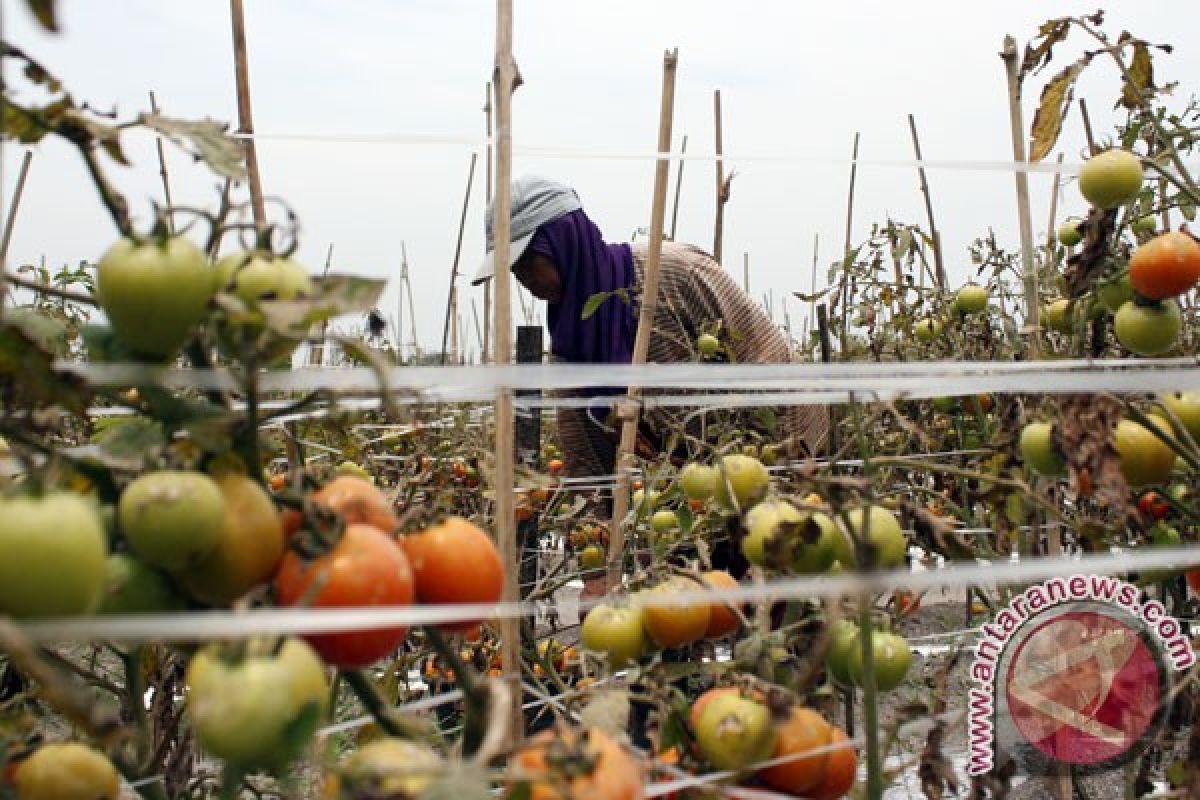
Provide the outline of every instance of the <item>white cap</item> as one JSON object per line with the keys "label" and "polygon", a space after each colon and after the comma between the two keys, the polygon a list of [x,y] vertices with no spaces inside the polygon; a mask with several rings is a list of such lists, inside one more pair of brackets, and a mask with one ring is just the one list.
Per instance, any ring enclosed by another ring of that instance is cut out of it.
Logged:
{"label": "white cap", "polygon": [[[551,180],[537,176],[523,176],[512,182],[511,195],[509,269],[513,266],[524,252],[539,227],[582,207],[578,196],[573,189]],[[494,235],[493,230],[494,202],[488,206],[485,217],[486,254],[471,284],[477,285],[493,277],[495,272],[494,257]]]}

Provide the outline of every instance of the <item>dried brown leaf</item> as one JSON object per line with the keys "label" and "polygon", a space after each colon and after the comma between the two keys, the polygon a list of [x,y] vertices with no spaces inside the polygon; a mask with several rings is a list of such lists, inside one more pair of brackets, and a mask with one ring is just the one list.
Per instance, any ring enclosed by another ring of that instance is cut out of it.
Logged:
{"label": "dried brown leaf", "polygon": [[1120,466],[1113,439],[1115,427],[1124,414],[1122,404],[1115,398],[1105,395],[1070,395],[1063,400],[1061,406],[1061,423],[1054,428],[1055,445],[1066,457],[1072,489],[1081,496],[1092,497],[1099,506],[1120,509],[1125,507],[1129,489]]}
{"label": "dried brown leaf", "polygon": [[[1123,82],[1122,93],[1118,104],[1129,110],[1139,109],[1143,104],[1143,97],[1146,92],[1154,90],[1153,69],[1152,57],[1147,43],[1137,39],[1133,43],[1133,56],[1127,67],[1127,75]],[[1122,33],[1122,40],[1128,35]]]}
{"label": "dried brown leaf", "polygon": [[1045,158],[1053,149],[1061,132],[1064,119],[1072,101],[1076,80],[1092,59],[1091,53],[1084,56],[1055,75],[1044,87],[1041,96],[1031,129],[1032,142],[1029,161],[1038,162]]}

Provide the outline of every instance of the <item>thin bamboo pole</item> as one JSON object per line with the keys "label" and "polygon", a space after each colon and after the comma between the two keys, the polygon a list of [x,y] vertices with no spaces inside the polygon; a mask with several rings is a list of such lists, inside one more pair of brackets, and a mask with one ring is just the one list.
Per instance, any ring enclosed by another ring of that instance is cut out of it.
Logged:
{"label": "thin bamboo pole", "polygon": [[[1026,328],[1030,338],[1030,356],[1035,359],[1041,356],[1038,278],[1033,259],[1033,237],[1028,178],[1026,172],[1018,170],[1014,172],[1021,243],[1021,253],[1026,311]],[[1026,162],[1026,155],[1016,41],[1012,36],[1005,36],[1001,55],[1006,71],[1009,111],[1014,161]]]}
{"label": "thin bamboo pole", "polygon": [[230,0],[235,69],[235,76],[239,123],[239,133],[250,134],[244,141],[247,166],[247,173],[254,217],[256,227],[261,231],[266,227],[266,217],[262,186],[255,141],[252,135],[254,131],[249,80],[249,74],[244,15],[243,0]]}
{"label": "thin bamboo pole", "polygon": [[[496,45],[494,76],[496,125],[495,154],[496,166],[494,200],[494,258],[496,264],[507,266],[510,252],[511,210],[511,100],[515,86],[516,66],[513,55],[513,0],[497,0]],[[496,536],[505,574],[503,601],[514,603],[520,600],[519,573],[519,553],[514,514],[514,464],[515,452],[513,398],[511,387],[498,387],[495,405],[496,505]],[[503,267],[495,270],[495,362],[502,366],[512,362],[511,272]],[[500,621],[502,673],[514,697],[520,697],[521,674],[518,619],[509,617]],[[521,703],[513,703],[510,744],[516,745],[523,739],[524,730]]]}
{"label": "thin bamboo pole", "polygon": [[715,260],[721,264],[722,257],[723,221],[724,217],[725,195],[724,188],[725,182],[723,152],[723,135],[721,101],[721,94],[718,88],[714,93],[715,151],[717,157],[715,162],[716,190],[716,206],[714,226],[714,236],[713,255]]}
{"label": "thin bamboo pole", "polygon": [[[676,241],[676,227],[677,223],[684,166],[687,161],[681,157],[677,170],[670,234],[670,240]],[[686,155],[687,149],[688,137],[685,133],[682,138],[681,149],[681,156]]]}
{"label": "thin bamboo pole", "polygon": [[[163,143],[161,136],[156,136],[155,140],[157,156],[160,169],[160,175],[163,186],[165,203],[168,211],[173,207],[169,176]],[[148,94],[152,113],[158,115],[159,109],[154,91],[150,90]],[[168,213],[165,218],[168,232],[174,234],[174,216]]]}
{"label": "thin bamboo pole", "polygon": [[746,293],[749,294],[749,256],[748,252],[744,252],[743,265],[743,288]]}
{"label": "thin bamboo pole", "polygon": [[[848,192],[845,230],[843,252],[843,263],[848,257],[851,249],[852,239],[853,213],[857,171],[857,163],[860,141],[860,132],[855,132],[852,154],[852,162]],[[847,351],[847,327],[849,280],[844,266],[839,293],[834,297],[831,304],[834,310],[841,305],[840,345],[843,353]]]}
{"label": "thin bamboo pole", "polygon": [[[1056,223],[1058,200],[1061,184],[1061,172],[1055,172],[1052,184],[1052,189],[1049,207],[1049,214],[1047,226],[1047,255],[1048,259],[1054,252],[1054,248],[1057,240],[1056,233]],[[1056,163],[1061,167],[1065,156],[1059,152]]]}
{"label": "thin bamboo pole", "polygon": [[[923,164],[918,166],[918,173],[930,230],[930,236],[934,243],[934,257],[939,288],[945,289],[946,283],[946,275],[939,233],[935,223],[933,208],[925,169]],[[923,160],[914,116],[910,113],[908,119],[915,155],[918,162]]]}
{"label": "thin bamboo pole", "polygon": [[472,317],[477,338],[477,343],[481,352],[481,361],[485,361],[486,357],[486,349],[484,333],[481,327],[476,300],[472,297],[471,302]]}
{"label": "thin bamboo pole", "polygon": [[[325,339],[328,332],[329,320],[325,319],[321,322],[317,338],[318,343],[311,346],[308,353],[308,366],[323,366],[325,359]],[[328,248],[323,270],[322,277],[327,276],[331,267],[334,245],[331,241]]]}
{"label": "thin bamboo pole", "polygon": [[[487,82],[485,90],[485,105],[483,109],[485,115],[487,143],[486,159],[485,203],[490,206],[492,200],[494,144],[492,142],[492,82]],[[492,280],[484,281],[483,290],[483,335],[481,361],[485,364],[491,361],[492,297]]]}
{"label": "thin bamboo pole", "polygon": [[[12,199],[4,225],[3,235],[0,239],[0,268],[7,272],[7,259],[13,231],[17,214],[29,171],[33,154],[32,150],[26,150],[23,157]],[[0,304],[3,300],[2,293],[0,293]]]}
{"label": "thin bamboo pole", "polygon": [[[469,171],[460,218],[460,222],[457,234],[455,253],[451,267],[450,284],[447,300],[441,351],[441,364],[445,366],[447,341],[452,323],[452,316],[456,302],[456,284],[461,256],[464,233],[469,206],[477,157],[477,153],[472,152],[471,157]],[[455,333],[455,346],[457,346],[457,333]]]}
{"label": "thin bamboo pole", "polygon": [[407,294],[412,343],[414,358],[419,357],[420,349],[417,337],[417,330],[415,322],[415,312],[409,265],[407,261],[406,244],[402,239],[402,272],[401,276],[402,292]]}
{"label": "thin bamboo pole", "polygon": [[[626,400],[617,410],[622,420],[621,435],[616,455],[616,484],[614,493],[606,583],[610,590],[620,584],[624,551],[624,519],[629,509],[632,462],[638,422],[638,402],[641,392],[637,386],[630,386]],[[668,159],[659,159],[656,164],[649,243],[639,317],[632,358],[632,364],[645,364],[656,310],[669,166]],[[671,143],[674,106],[675,80],[679,52],[675,49],[664,53],[658,143],[658,153],[668,151]]]}
{"label": "thin bamboo pole", "polygon": [[817,279],[819,252],[819,233],[815,233],[814,238],[810,285],[810,295],[809,310],[806,325],[807,333],[815,329],[817,284]]}

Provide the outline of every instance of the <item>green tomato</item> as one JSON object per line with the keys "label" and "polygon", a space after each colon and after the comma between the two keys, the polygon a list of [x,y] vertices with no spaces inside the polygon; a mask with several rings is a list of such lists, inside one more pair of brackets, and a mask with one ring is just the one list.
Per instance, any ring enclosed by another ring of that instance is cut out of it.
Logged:
{"label": "green tomato", "polygon": [[958,409],[958,400],[954,397],[943,397],[933,397],[932,404],[936,410],[945,413],[951,413]]}
{"label": "green tomato", "polygon": [[1069,300],[1065,298],[1060,298],[1043,306],[1041,310],[1043,325],[1048,328],[1069,335],[1073,329],[1073,322]]}
{"label": "green tomato", "polygon": [[769,709],[765,705],[735,694],[715,696],[705,707],[699,717],[696,733],[696,743],[701,753],[710,764],[721,770],[741,770],[768,758],[774,746],[775,734]]}
{"label": "green tomato", "polygon": [[445,769],[445,764],[436,751],[426,744],[399,738],[385,738],[372,741],[352,752],[338,767],[338,783],[341,787],[335,798],[382,797],[399,797],[414,798],[422,796]]}
{"label": "green tomato", "polygon": [[917,340],[923,343],[929,343],[935,340],[942,332],[943,328],[941,322],[935,318],[930,317],[919,320],[914,324],[914,332]]}
{"label": "green tomato", "polygon": [[671,510],[664,509],[655,512],[652,516],[650,521],[651,529],[658,533],[665,533],[679,529],[680,525],[680,521],[676,512]]}
{"label": "green tomato", "polygon": [[[883,569],[898,567],[904,564],[907,551],[907,541],[898,521],[892,512],[880,505],[872,505],[868,510],[861,507],[849,510],[845,515],[852,535],[857,538],[862,536],[866,527],[866,541],[875,551],[876,567]],[[852,550],[848,559],[841,559],[842,553],[838,553],[838,559],[850,566],[858,565]]]}
{"label": "green tomato", "polygon": [[19,618],[28,618],[90,614],[98,607],[104,590],[107,540],[99,512],[92,501],[69,492],[51,492],[39,497],[16,497],[0,501],[0,613]]}
{"label": "green tomato", "polygon": [[580,564],[583,569],[588,570],[595,570],[604,566],[605,556],[603,549],[597,545],[593,544],[585,547],[580,554]]}
{"label": "green tomato", "polygon": [[[1123,419],[1118,422],[1114,436],[1114,445],[1118,455],[1120,468],[1128,483],[1133,487],[1164,483],[1169,480],[1175,466],[1176,456],[1174,450],[1164,442],[1152,431],[1132,420]],[[1169,434],[1171,429],[1167,421],[1158,415],[1149,415],[1149,419],[1156,429]]]}
{"label": "green tomato", "polygon": [[[872,647],[876,688],[880,691],[889,691],[900,685],[906,676],[912,661],[912,652],[906,640],[901,636],[888,632],[872,631]],[[856,637],[854,646],[849,650],[847,670],[854,685],[862,686],[864,673],[863,650],[860,637]]]}
{"label": "green tomato", "polygon": [[990,294],[986,287],[975,284],[967,284],[958,291],[955,300],[958,311],[967,315],[979,313],[986,310]]}
{"label": "green tomato", "polygon": [[706,333],[699,336],[696,342],[697,348],[702,356],[709,357],[716,355],[720,348],[720,343],[717,337],[711,334]]}
{"label": "green tomato", "polygon": [[679,477],[680,486],[686,497],[692,500],[707,501],[715,495],[720,477],[719,471],[715,467],[694,463],[688,463],[682,470]]}
{"label": "green tomato", "polygon": [[826,667],[832,680],[839,685],[845,687],[854,686],[849,671],[849,665],[850,653],[859,647],[860,630],[854,622],[845,618],[840,618],[832,625],[829,632],[829,644],[826,654]]}
{"label": "green tomato", "polygon": [[44,744],[15,768],[13,775],[18,800],[118,800],[121,796],[119,774],[109,759],[100,752],[77,742]]}
{"label": "green tomato", "polygon": [[1116,336],[1121,345],[1134,354],[1145,356],[1159,355],[1170,350],[1177,341],[1182,325],[1182,316],[1179,305],[1174,299],[1168,299],[1151,306],[1144,306],[1132,301],[1125,303],[1116,314],[1114,324]]}
{"label": "green tomato", "polygon": [[1078,244],[1082,241],[1083,237],[1079,227],[1082,223],[1082,220],[1075,218],[1069,218],[1063,222],[1057,230],[1057,237],[1059,242],[1066,247],[1072,247]]}
{"label": "green tomato", "polygon": [[209,476],[201,472],[163,470],[142,475],[129,484],[118,500],[117,517],[120,528],[134,553],[149,564],[169,571],[181,571],[193,566],[214,550],[221,538],[225,510],[223,497],[217,483]]}
{"label": "green tomato", "polygon": [[[732,454],[722,457],[720,464],[720,476],[717,483],[716,498],[726,508],[737,508],[744,512],[765,497],[769,484],[769,473],[761,461],[750,455]],[[732,499],[729,493],[732,489]]]}
{"label": "green tomato", "polygon": [[288,638],[275,654],[272,641],[255,641],[249,645],[247,654],[238,662],[228,662],[217,645],[210,645],[193,657],[186,674],[187,702],[197,740],[208,753],[243,769],[281,769],[300,755],[327,712],[329,692],[323,664],[309,645],[299,639]]}
{"label": "green tomato", "polygon": [[1145,174],[1139,158],[1128,151],[1120,149],[1111,149],[1090,158],[1081,168],[1078,182],[1081,193],[1090,204],[1101,209],[1115,208],[1135,198],[1142,187]]}
{"label": "green tomato", "polygon": [[767,500],[757,504],[746,513],[744,520],[746,535],[740,544],[743,554],[749,562],[756,565],[777,568],[788,565],[793,537],[789,533],[807,521],[807,517],[788,502],[778,500]]}
{"label": "green tomato", "polygon": [[661,499],[661,492],[652,489],[648,491],[643,489],[637,489],[632,496],[632,509],[643,514],[656,508]]}
{"label": "green tomato", "polygon": [[1160,397],[1161,402],[1177,417],[1194,441],[1200,444],[1200,392],[1175,392],[1165,394]]}
{"label": "green tomato", "polygon": [[1146,235],[1155,233],[1156,227],[1156,221],[1153,215],[1147,214],[1132,220],[1131,229],[1135,234],[1142,234]]}
{"label": "green tomato", "polygon": [[1115,278],[1097,284],[1095,288],[1096,297],[1102,307],[1111,313],[1117,313],[1123,305],[1133,300],[1134,292],[1128,271],[1125,271]]}
{"label": "green tomato", "polygon": [[[1183,545],[1183,538],[1177,529],[1159,521],[1150,531],[1149,547],[1162,549],[1179,547]],[[1179,574],[1179,570],[1148,570],[1142,575],[1146,580],[1152,582],[1159,582],[1167,580]]]}
{"label": "green tomato", "polygon": [[810,515],[811,522],[817,526],[817,538],[815,542],[804,544],[796,555],[794,567],[798,573],[816,574],[827,571],[844,551],[840,548],[848,542],[844,534],[830,517],[823,513],[817,512]]}
{"label": "green tomato", "polygon": [[213,294],[213,271],[202,252],[183,237],[172,237],[162,243],[152,242],[138,244],[128,239],[120,239],[101,258],[96,267],[96,289],[97,299],[120,342],[136,353],[158,359],[172,356],[181,348],[198,324],[206,317]]}
{"label": "green tomato", "polygon": [[1046,422],[1033,422],[1026,425],[1021,432],[1018,445],[1023,460],[1038,474],[1050,476],[1062,476],[1066,474],[1066,463],[1053,443],[1053,426]]}
{"label": "green tomato", "polygon": [[646,640],[642,609],[635,606],[623,607],[601,604],[592,608],[584,619],[580,632],[580,639],[584,649],[604,655],[611,669],[618,669],[638,661],[646,647]]}
{"label": "green tomato", "polygon": [[116,615],[123,614],[158,613],[184,610],[187,605],[185,598],[177,591],[168,577],[132,556],[123,553],[110,555],[106,563],[106,589],[97,613]]}
{"label": "green tomato", "polygon": [[293,300],[312,293],[315,287],[311,277],[304,267],[288,258],[276,257],[260,252],[242,252],[222,258],[216,265],[216,280],[219,289],[234,294],[250,308],[257,308],[258,303],[265,300]]}

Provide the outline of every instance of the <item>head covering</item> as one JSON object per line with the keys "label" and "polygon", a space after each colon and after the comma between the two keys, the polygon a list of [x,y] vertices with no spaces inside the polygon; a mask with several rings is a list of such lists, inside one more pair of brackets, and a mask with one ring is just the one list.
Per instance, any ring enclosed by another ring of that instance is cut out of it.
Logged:
{"label": "head covering", "polygon": [[557,266],[562,284],[562,296],[559,303],[548,305],[548,323],[552,353],[569,362],[604,363],[627,363],[631,361],[636,328],[634,297],[609,296],[585,321],[582,312],[589,299],[597,294],[633,288],[635,281],[632,251],[628,243],[606,244],[597,227],[580,208],[539,227],[529,244],[529,250],[549,258]]}
{"label": "head covering", "polygon": [[[551,180],[537,176],[523,176],[512,182],[511,189],[509,269],[521,257],[538,227],[582,207],[578,196],[571,188]],[[494,202],[487,207],[485,218],[486,255],[471,284],[478,285],[494,276]]]}

